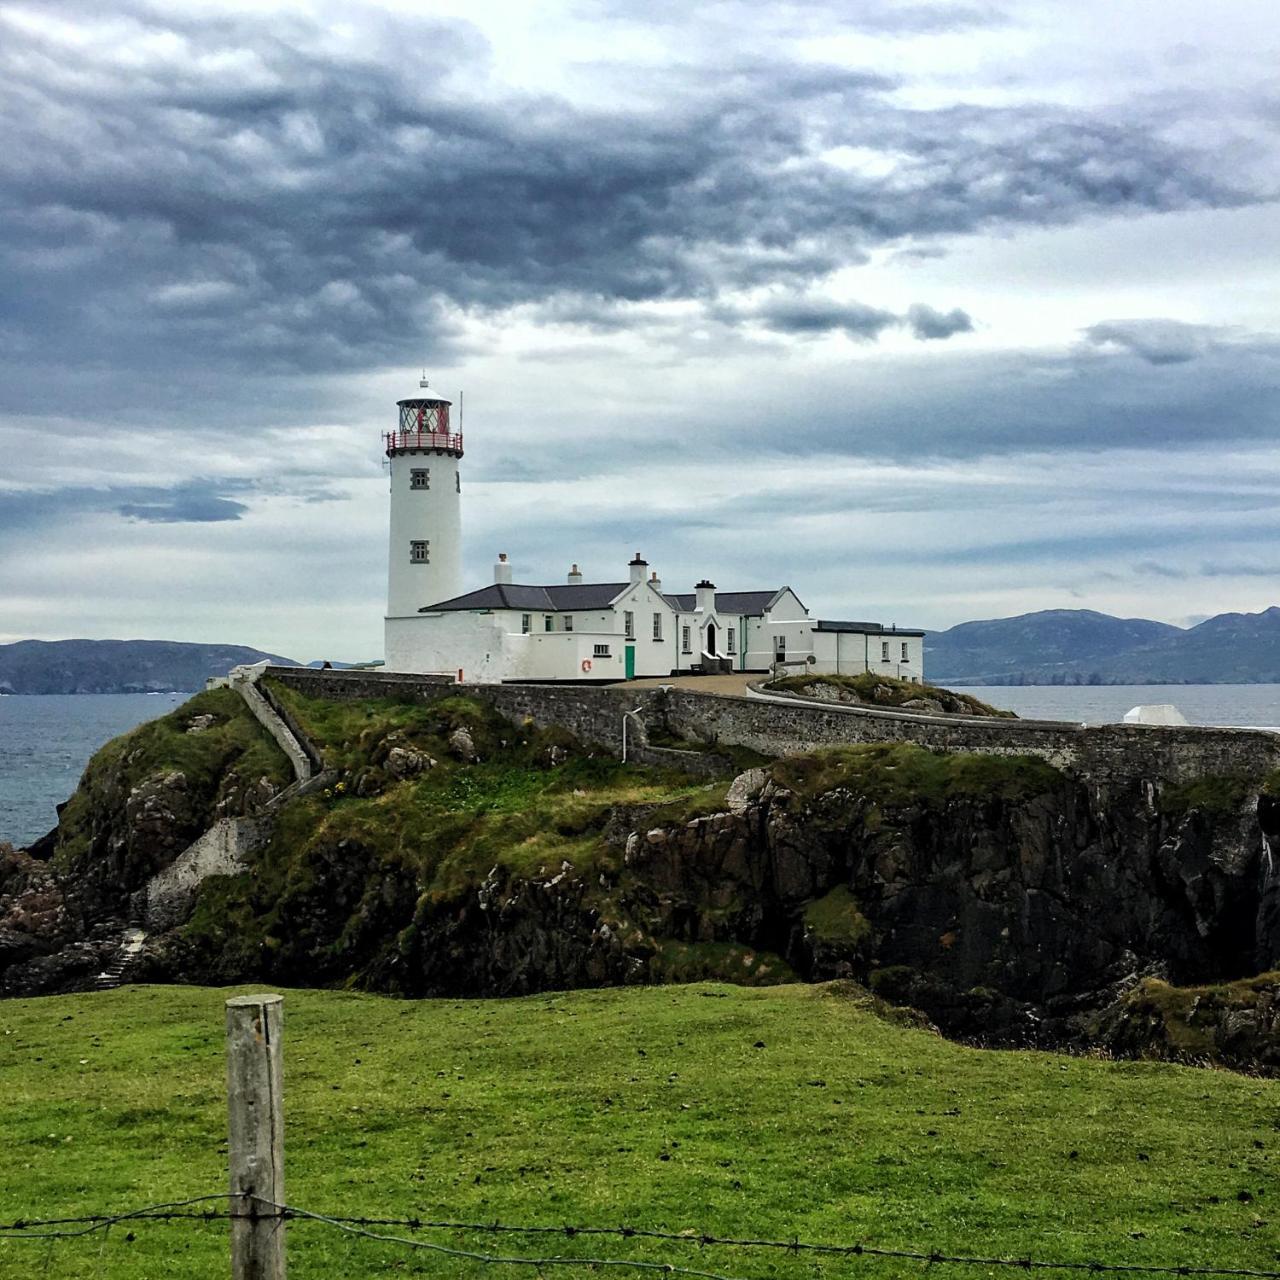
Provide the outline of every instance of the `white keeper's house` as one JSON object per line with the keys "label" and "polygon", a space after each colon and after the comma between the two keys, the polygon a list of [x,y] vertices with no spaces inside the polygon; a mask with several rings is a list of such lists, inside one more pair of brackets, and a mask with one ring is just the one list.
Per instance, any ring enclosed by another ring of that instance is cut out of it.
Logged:
{"label": "white keeper's house", "polygon": [[614,581],[588,582],[575,562],[562,583],[535,585],[516,583],[506,554],[497,555],[492,583],[464,593],[461,573],[462,433],[452,429],[450,401],[430,391],[424,378],[418,396],[398,402],[399,426],[383,438],[390,465],[390,524],[388,605],[385,623],[386,669],[404,672],[447,672],[467,681],[609,681],[684,673],[768,670],[774,662],[814,659],[808,670],[849,675],[870,671],[920,682],[923,677],[923,632],[862,622],[816,620],[789,585],[722,592],[706,577],[686,593],[668,591],[638,551]]}

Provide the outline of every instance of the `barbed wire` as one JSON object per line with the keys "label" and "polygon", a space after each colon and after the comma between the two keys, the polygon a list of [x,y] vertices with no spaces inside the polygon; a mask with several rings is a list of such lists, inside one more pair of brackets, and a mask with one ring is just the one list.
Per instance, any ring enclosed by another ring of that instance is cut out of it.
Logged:
{"label": "barbed wire", "polygon": [[[230,1212],[192,1214],[178,1211],[195,1204],[242,1198],[229,1193],[216,1193],[157,1203],[114,1214],[93,1214],[70,1217],[38,1219],[18,1219],[11,1223],[0,1224],[0,1239],[45,1239],[74,1238],[105,1230],[118,1223],[137,1220],[161,1220],[186,1219],[211,1221],[228,1219],[233,1216]],[[47,1230],[43,1228],[77,1226],[77,1230]]]}
{"label": "barbed wire", "polygon": [[412,1231],[435,1230],[470,1233],[606,1237],[650,1240],[686,1246],[769,1250],[830,1256],[882,1258],[938,1265],[951,1264],[1024,1270],[1235,1278],[1242,1280],[1280,1280],[1280,1271],[1181,1264],[1103,1262],[1099,1260],[1063,1261],[1028,1257],[992,1257],[870,1245],[725,1236],[700,1231],[676,1232],[633,1226],[521,1224],[407,1217],[403,1218],[326,1214],[252,1197],[250,1213],[212,1210],[188,1212],[193,1204],[247,1199],[243,1194],[218,1193],[147,1205],[119,1213],[22,1220],[0,1224],[0,1239],[66,1239],[86,1236],[124,1222],[183,1220],[201,1222],[276,1219],[324,1223],[352,1235],[488,1265],[619,1268],[691,1277],[697,1280],[734,1280],[719,1273],[667,1262],[560,1255],[529,1257],[470,1250],[370,1229],[376,1227],[396,1227]]}
{"label": "barbed wire", "polygon": [[1252,1280],[1280,1280],[1280,1271],[1196,1266],[1189,1264],[1106,1263],[1094,1260],[1074,1261],[958,1255],[874,1246],[861,1243],[843,1244],[721,1236],[703,1232],[673,1232],[629,1226],[523,1225],[417,1219],[357,1218],[334,1216],[323,1219],[339,1226],[397,1226],[409,1229],[431,1229],[477,1232],[639,1238],[704,1247],[718,1246],[745,1249],[764,1249],[848,1257],[863,1256],[939,1264],[946,1263],[1034,1270],[1086,1271],[1093,1273],[1135,1273],[1189,1276],[1246,1277]]}
{"label": "barbed wire", "polygon": [[562,1256],[527,1257],[516,1255],[501,1255],[454,1248],[436,1243],[380,1233],[330,1216],[315,1213],[292,1206],[273,1205],[282,1215],[318,1221],[335,1227],[347,1233],[378,1241],[398,1244],[448,1257],[491,1265],[546,1267],[571,1266],[602,1268],[621,1268],[697,1278],[695,1280],[736,1280],[721,1273],[650,1260]]}

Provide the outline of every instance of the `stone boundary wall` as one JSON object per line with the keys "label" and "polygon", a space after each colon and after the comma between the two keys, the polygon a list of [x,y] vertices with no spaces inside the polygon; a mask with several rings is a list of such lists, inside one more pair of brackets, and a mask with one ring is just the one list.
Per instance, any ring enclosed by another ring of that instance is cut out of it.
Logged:
{"label": "stone boundary wall", "polygon": [[881,742],[907,742],[940,751],[1035,755],[1065,772],[1104,782],[1144,778],[1178,785],[1206,775],[1260,777],[1280,767],[1280,735],[1245,729],[1117,725],[1084,728],[1066,723],[910,715],[795,700],[758,700],[673,688],[664,691],[652,686],[458,685],[442,677],[270,667],[270,678],[311,696],[347,699],[395,697],[427,701],[458,695],[484,700],[513,722],[528,718],[540,725],[560,724],[585,742],[620,753],[622,715],[638,707],[641,719],[682,739],[747,747],[773,757],[825,746]]}
{"label": "stone boundary wall", "polygon": [[310,768],[307,777],[311,777],[323,771],[323,761],[317,749],[298,724],[288,709],[276,698],[268,685],[254,684],[254,690],[274,715],[285,726],[308,761]]}
{"label": "stone boundary wall", "polygon": [[233,679],[230,686],[240,694],[250,711],[275,742],[289,762],[296,781],[305,782],[313,775],[312,762],[292,731],[254,684],[247,681]]}
{"label": "stone boundary wall", "polygon": [[216,875],[234,875],[246,869],[246,857],[269,838],[271,823],[263,818],[236,817],[220,819],[171,863],[146,884],[143,918],[147,930],[152,932],[172,927],[183,922],[190,914],[198,889],[207,878]]}

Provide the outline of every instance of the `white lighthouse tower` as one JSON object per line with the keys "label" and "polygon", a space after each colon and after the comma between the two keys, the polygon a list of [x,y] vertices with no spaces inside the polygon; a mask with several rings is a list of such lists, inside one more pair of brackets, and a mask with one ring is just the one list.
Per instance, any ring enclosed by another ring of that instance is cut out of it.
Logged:
{"label": "white lighthouse tower", "polygon": [[460,461],[463,454],[463,437],[451,424],[451,401],[429,390],[426,378],[421,379],[419,396],[398,401],[398,428],[384,436],[386,454],[390,461],[390,525],[386,630],[388,658],[393,648],[393,634],[403,630],[396,620],[418,618],[421,607],[449,599],[461,593]]}

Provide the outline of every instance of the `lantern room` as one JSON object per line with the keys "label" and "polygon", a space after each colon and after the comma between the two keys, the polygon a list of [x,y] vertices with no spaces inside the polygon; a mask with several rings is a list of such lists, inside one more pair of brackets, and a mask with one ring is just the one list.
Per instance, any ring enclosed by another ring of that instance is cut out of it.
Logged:
{"label": "lantern room", "polygon": [[463,455],[462,433],[452,431],[451,414],[451,400],[429,391],[427,380],[423,379],[420,386],[422,392],[420,396],[398,401],[399,419],[397,430],[384,434],[387,456],[400,452],[421,450],[447,453],[457,458]]}

